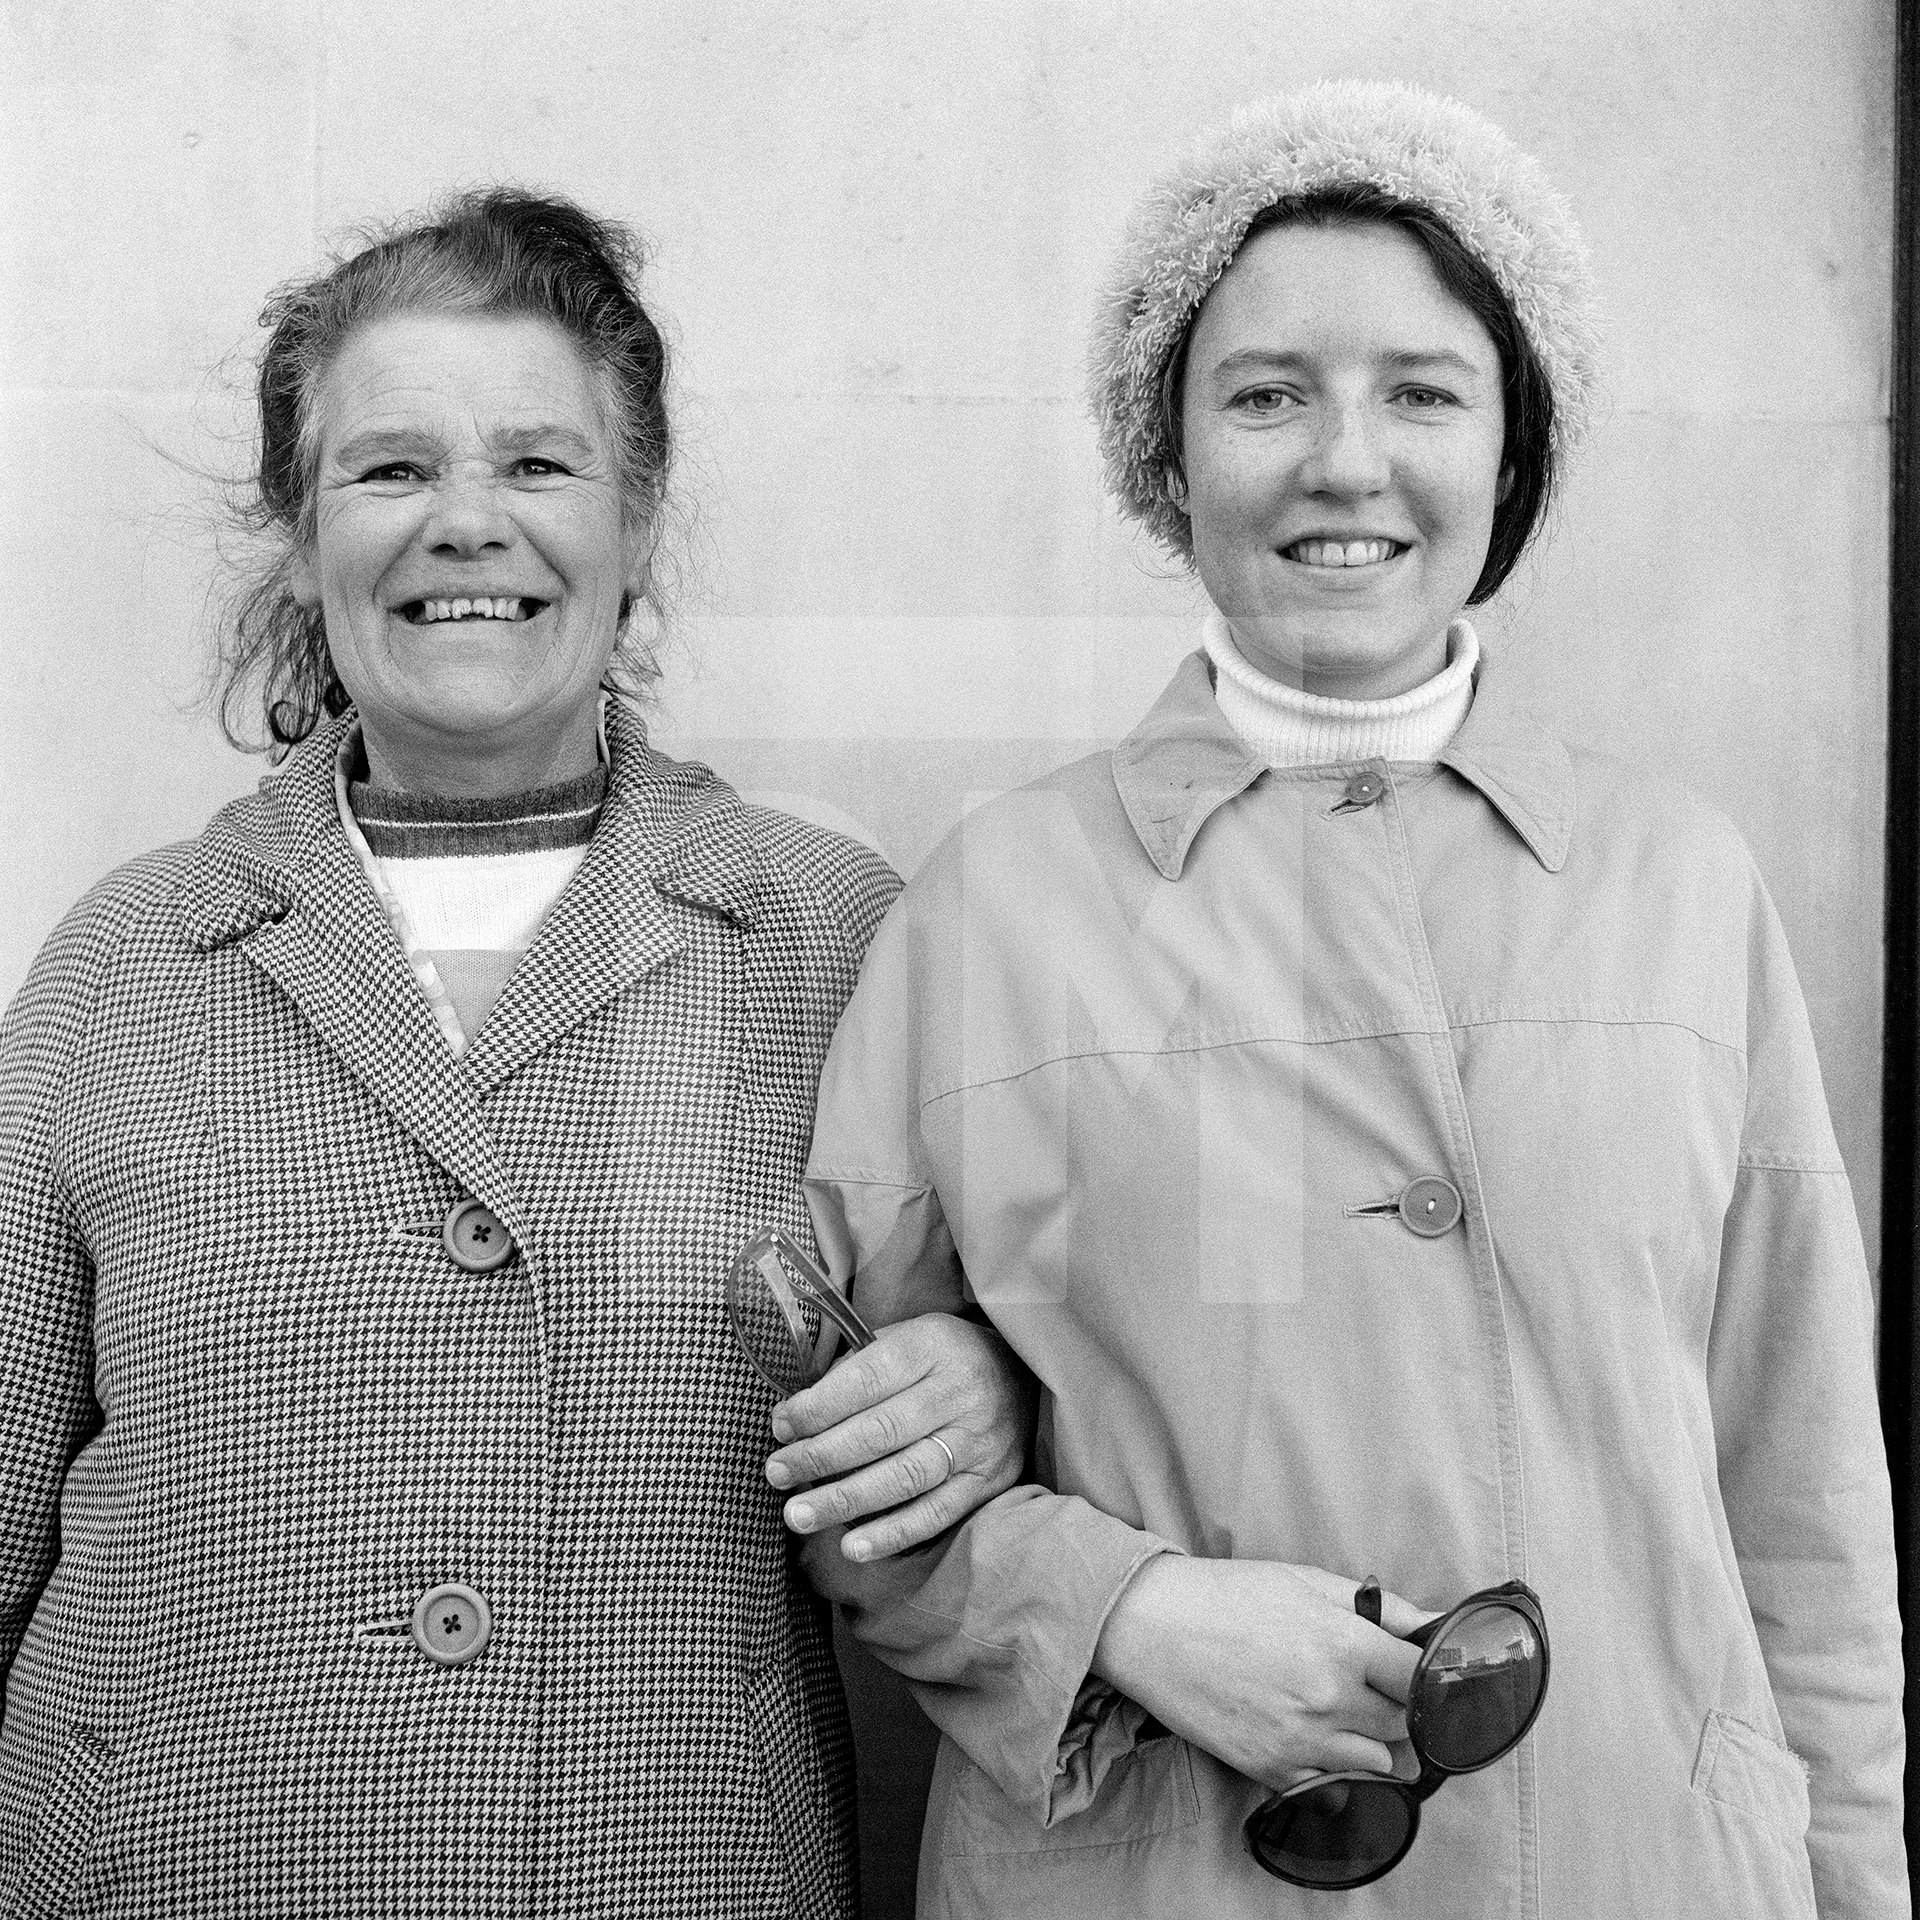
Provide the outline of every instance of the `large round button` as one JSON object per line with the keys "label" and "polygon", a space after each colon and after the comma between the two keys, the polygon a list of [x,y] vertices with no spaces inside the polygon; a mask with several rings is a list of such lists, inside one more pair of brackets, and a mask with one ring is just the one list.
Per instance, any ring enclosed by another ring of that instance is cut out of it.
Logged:
{"label": "large round button", "polygon": [[454,1264],[469,1272],[490,1272],[506,1264],[516,1251],[510,1234],[494,1212],[477,1199],[468,1198],[455,1203],[443,1222],[442,1239],[445,1250]]}
{"label": "large round button", "polygon": [[1460,1220],[1463,1209],[1462,1197],[1452,1183],[1442,1177],[1428,1176],[1414,1180],[1402,1191],[1397,1204],[1400,1217],[1408,1228],[1422,1237],[1440,1237],[1450,1231]]}
{"label": "large round button", "polygon": [[1385,790],[1384,780],[1376,773],[1368,771],[1356,774],[1347,782],[1344,792],[1344,804],[1354,808],[1364,808],[1372,805],[1381,798]]}
{"label": "large round button", "polygon": [[461,1665],[479,1657],[491,1639],[492,1617],[487,1601],[473,1589],[461,1583],[447,1583],[426,1591],[417,1603],[411,1619],[411,1635],[416,1646],[429,1660],[442,1665]]}

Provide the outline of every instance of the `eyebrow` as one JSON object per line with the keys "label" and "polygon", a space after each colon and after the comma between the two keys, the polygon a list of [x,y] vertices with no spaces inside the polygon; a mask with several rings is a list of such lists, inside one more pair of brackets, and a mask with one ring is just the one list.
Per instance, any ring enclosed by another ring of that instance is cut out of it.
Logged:
{"label": "eyebrow", "polygon": [[[1311,365],[1312,355],[1271,348],[1247,347],[1227,355],[1210,370],[1212,377],[1235,378],[1246,372],[1294,370]],[[1481,378],[1485,370],[1451,349],[1438,347],[1393,350],[1381,356],[1384,364],[1397,371],[1414,372],[1442,369],[1465,377]]]}
{"label": "eyebrow", "polygon": [[1398,350],[1384,356],[1386,363],[1399,370],[1416,371],[1431,368],[1445,369],[1470,377],[1481,377],[1486,370],[1450,348]]}
{"label": "eyebrow", "polygon": [[509,428],[490,438],[490,444],[503,451],[522,453],[539,447],[567,453],[577,458],[589,459],[597,456],[598,451],[591,441],[572,428],[556,422],[536,422],[528,425]]}
{"label": "eyebrow", "polygon": [[431,436],[412,430],[390,430],[376,429],[356,436],[333,450],[332,458],[336,465],[346,468],[357,468],[378,464],[386,460],[418,453],[431,447],[434,443]]}
{"label": "eyebrow", "polygon": [[[354,437],[333,451],[334,462],[343,468],[360,469],[400,458],[439,452],[442,444],[439,435],[416,428],[375,428]],[[581,461],[598,458],[598,449],[575,429],[556,422],[536,422],[509,427],[489,437],[488,446],[499,455],[523,455],[538,448]]]}

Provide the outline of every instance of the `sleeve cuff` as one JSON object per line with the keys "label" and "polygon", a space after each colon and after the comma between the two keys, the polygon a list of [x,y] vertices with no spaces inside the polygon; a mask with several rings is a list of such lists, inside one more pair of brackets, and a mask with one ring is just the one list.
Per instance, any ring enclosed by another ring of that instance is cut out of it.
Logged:
{"label": "sleeve cuff", "polygon": [[1038,1824],[1046,1825],[1089,1804],[1112,1760],[1132,1748],[1145,1717],[1140,1708],[1088,1672],[1110,1609],[1142,1565],[1175,1546],[1099,1511],[1080,1498],[1025,1485],[1000,1496],[935,1545],[871,1569],[835,1569],[835,1597],[851,1598],[850,1620],[857,1637],[908,1679],[923,1711]]}

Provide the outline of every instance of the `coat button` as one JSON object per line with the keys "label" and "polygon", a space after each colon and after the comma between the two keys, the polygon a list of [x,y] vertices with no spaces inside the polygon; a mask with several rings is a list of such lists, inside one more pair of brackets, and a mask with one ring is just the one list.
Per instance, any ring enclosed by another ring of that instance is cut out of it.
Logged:
{"label": "coat button", "polygon": [[1412,1181],[1398,1197],[1398,1211],[1405,1225],[1417,1235],[1436,1238],[1445,1235],[1459,1222],[1463,1211],[1462,1197],[1452,1183],[1438,1176],[1427,1176]]}
{"label": "coat button", "polygon": [[500,1268],[514,1256],[515,1248],[511,1236],[499,1219],[483,1202],[469,1198],[456,1202],[443,1221],[442,1238],[445,1251],[455,1264],[468,1272],[488,1272]]}
{"label": "coat button", "polygon": [[492,1620],[489,1605],[477,1591],[461,1583],[447,1583],[426,1591],[417,1603],[411,1619],[411,1636],[419,1651],[436,1664],[459,1665],[472,1661],[485,1650],[491,1638]]}
{"label": "coat button", "polygon": [[1344,791],[1344,805],[1355,808],[1364,808],[1373,804],[1381,798],[1385,790],[1385,781],[1377,774],[1369,771],[1356,774],[1346,784]]}

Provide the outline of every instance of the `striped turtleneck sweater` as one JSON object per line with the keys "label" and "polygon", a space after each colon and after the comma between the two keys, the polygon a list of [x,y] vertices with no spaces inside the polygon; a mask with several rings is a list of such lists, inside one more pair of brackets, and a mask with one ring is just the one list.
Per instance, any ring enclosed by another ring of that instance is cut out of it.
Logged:
{"label": "striped turtleneck sweater", "polygon": [[344,745],[335,786],[342,822],[455,1057],[465,1054],[511,974],[583,860],[606,797],[609,771],[604,763],[575,780],[527,793],[487,799],[465,799],[378,788],[354,776],[360,763],[358,732]]}
{"label": "striped turtleneck sweater", "polygon": [[1447,633],[1447,664],[1438,675],[1402,694],[1382,700],[1353,700],[1308,694],[1258,672],[1239,651],[1226,618],[1215,609],[1206,618],[1203,644],[1216,669],[1215,694],[1223,715],[1252,752],[1274,768],[1324,765],[1371,759],[1405,762],[1432,762],[1443,751],[1464,720],[1471,704],[1479,649],[1476,633],[1464,618],[1454,620]]}

